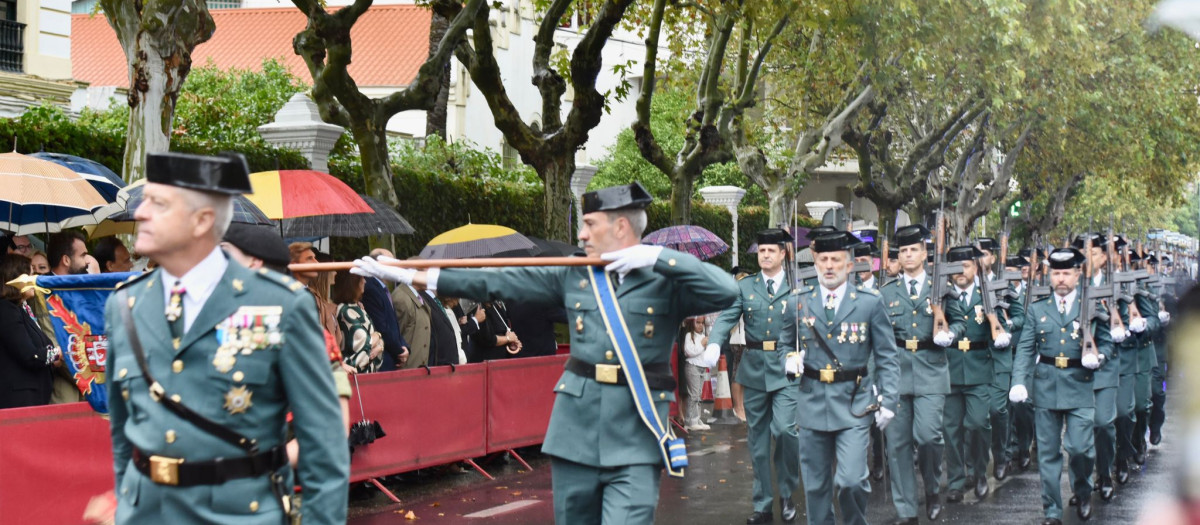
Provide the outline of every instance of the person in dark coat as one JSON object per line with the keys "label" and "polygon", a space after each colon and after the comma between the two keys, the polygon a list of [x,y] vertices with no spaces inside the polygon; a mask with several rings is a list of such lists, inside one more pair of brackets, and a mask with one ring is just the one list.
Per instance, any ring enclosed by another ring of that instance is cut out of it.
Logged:
{"label": "person in dark coat", "polygon": [[[4,335],[0,340],[0,409],[49,404],[52,387],[52,366],[61,359],[61,351],[55,347],[39,326],[25,300],[33,297],[34,291],[32,287],[22,290],[7,284],[0,284],[0,330]],[[30,272],[30,259],[18,254],[6,254],[0,262],[0,283],[5,283]]]}
{"label": "person in dark coat", "polygon": [[491,360],[506,359],[521,351],[523,344],[511,327],[511,319],[504,304],[498,301],[480,303],[479,308],[483,310],[486,317],[480,324],[479,330],[474,336],[474,355],[468,355],[469,362],[475,363]]}
{"label": "person in dark coat", "polygon": [[367,277],[361,302],[367,314],[373,322],[375,329],[383,336],[385,358],[382,370],[391,370],[403,367],[408,357],[408,345],[401,334],[391,296],[383,283],[374,277]]}
{"label": "person in dark coat", "polygon": [[557,351],[554,328],[555,323],[567,323],[565,307],[557,306],[550,307],[528,303],[510,302],[506,304],[511,321],[511,327],[512,331],[519,334],[523,345],[522,351],[513,357],[529,357],[555,355]]}

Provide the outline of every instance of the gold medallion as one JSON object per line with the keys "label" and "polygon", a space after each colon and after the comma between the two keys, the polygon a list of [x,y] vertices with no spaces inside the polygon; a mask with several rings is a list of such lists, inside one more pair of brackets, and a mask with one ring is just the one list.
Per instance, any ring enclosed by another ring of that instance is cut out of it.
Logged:
{"label": "gold medallion", "polygon": [[252,405],[252,392],[249,391],[246,386],[237,386],[230,389],[225,395],[224,408],[231,414],[240,414],[246,412]]}
{"label": "gold medallion", "polygon": [[219,350],[212,362],[215,369],[221,374],[228,373],[236,363],[236,359],[233,354],[220,351]]}
{"label": "gold medallion", "polygon": [[655,331],[653,323],[648,320],[645,325],[643,334],[645,338],[653,338]]}

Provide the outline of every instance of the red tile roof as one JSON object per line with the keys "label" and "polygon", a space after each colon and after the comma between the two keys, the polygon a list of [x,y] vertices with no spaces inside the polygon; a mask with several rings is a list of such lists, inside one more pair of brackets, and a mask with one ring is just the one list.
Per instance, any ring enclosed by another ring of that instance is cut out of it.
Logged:
{"label": "red tile roof", "polygon": [[[414,79],[428,52],[430,11],[413,5],[384,5],[370,8],[358,21],[350,33],[355,49],[350,71],[358,86],[406,86]],[[271,8],[267,9],[234,9],[210,11],[216,26],[213,38],[193,50],[193,67],[205,66],[210,60],[219,67],[259,70],[264,58],[279,58],[293,73],[311,83],[305,62],[292,49],[292,38],[306,26],[306,16],[295,8]],[[128,87],[128,69],[124,54],[113,30],[103,15],[75,14],[73,18],[71,45],[73,77],[96,86]]]}

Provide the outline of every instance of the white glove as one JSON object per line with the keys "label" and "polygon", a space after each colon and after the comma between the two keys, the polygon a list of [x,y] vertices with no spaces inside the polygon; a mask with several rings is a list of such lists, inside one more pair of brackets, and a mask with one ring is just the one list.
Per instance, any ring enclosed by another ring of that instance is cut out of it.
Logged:
{"label": "white glove", "polygon": [[1131,332],[1136,333],[1141,333],[1145,331],[1147,327],[1147,323],[1146,318],[1140,317],[1131,321],[1128,328]]}
{"label": "white glove", "polygon": [[1090,370],[1094,370],[1100,367],[1100,359],[1096,355],[1090,354],[1086,354],[1081,357],[1081,362],[1084,367]]}
{"label": "white glove", "polygon": [[1011,343],[1011,333],[1005,332],[998,337],[993,341],[993,346],[997,348],[1004,348],[1008,347]]}
{"label": "white glove", "polygon": [[1126,338],[1127,334],[1126,330],[1122,328],[1117,328],[1115,327],[1110,329],[1110,335],[1112,339],[1113,343],[1119,343],[1123,342]]}
{"label": "white glove", "polygon": [[1171,317],[1169,312],[1165,311],[1158,311],[1158,316],[1160,320],[1163,324],[1169,323]]}
{"label": "white glove", "polygon": [[875,414],[875,421],[876,425],[881,431],[886,429],[886,428],[895,415],[891,410],[881,406]]}
{"label": "white glove", "polygon": [[1029,398],[1026,386],[1019,384],[1012,386],[1009,393],[1009,400],[1014,403],[1023,403]]}
{"label": "white glove", "polygon": [[946,347],[953,343],[954,337],[953,333],[949,331],[943,331],[936,334],[933,338],[933,342],[939,346]]}
{"label": "white glove", "polygon": [[600,258],[607,261],[613,261],[605,267],[606,271],[615,271],[619,273],[625,273],[634,269],[653,266],[656,262],[664,247],[640,244],[615,251],[601,254]]}
{"label": "white glove", "polygon": [[400,268],[386,265],[380,263],[394,262],[398,259],[382,256],[377,260],[367,256],[354,261],[355,268],[350,269],[351,274],[374,277],[379,279],[411,285],[414,277],[416,273],[416,269],[406,268]]}
{"label": "white glove", "polygon": [[803,363],[805,352],[803,351],[797,353],[789,354],[786,359],[785,366],[785,373],[797,376],[802,375],[804,367]]}
{"label": "white glove", "polygon": [[720,346],[714,343],[710,343],[706,347],[701,356],[705,366],[710,368],[715,367],[718,365],[720,357]]}

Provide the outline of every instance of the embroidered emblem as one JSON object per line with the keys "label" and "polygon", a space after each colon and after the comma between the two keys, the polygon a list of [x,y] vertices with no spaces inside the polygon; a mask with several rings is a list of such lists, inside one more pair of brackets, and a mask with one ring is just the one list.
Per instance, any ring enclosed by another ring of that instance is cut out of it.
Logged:
{"label": "embroidered emblem", "polygon": [[224,401],[224,409],[234,415],[246,412],[252,405],[252,392],[249,391],[246,386],[237,386],[232,388],[225,394]]}

